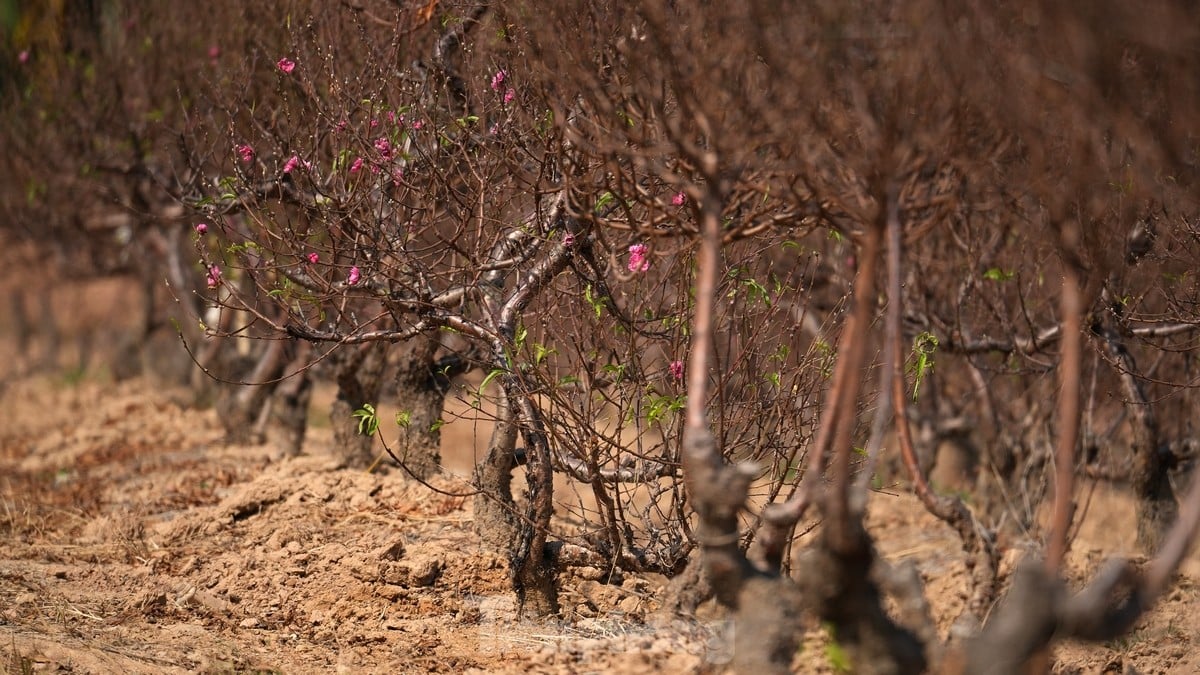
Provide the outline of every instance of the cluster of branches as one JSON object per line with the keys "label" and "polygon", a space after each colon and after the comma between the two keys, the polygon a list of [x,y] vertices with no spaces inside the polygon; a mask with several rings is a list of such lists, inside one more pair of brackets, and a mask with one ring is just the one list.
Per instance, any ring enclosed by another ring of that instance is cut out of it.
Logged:
{"label": "cluster of branches", "polygon": [[[133,64],[134,36],[158,5],[113,2],[89,67],[62,65],[85,93],[96,72],[146,88],[139,116],[74,114],[79,133],[29,134],[8,161],[39,190],[102,191],[95,200],[137,215],[146,279],[169,279],[185,341],[206,373],[246,386],[221,408],[230,432],[258,428],[270,405],[290,418],[289,451],[299,451],[310,380],[334,377],[336,442],[352,464],[372,461],[360,414],[389,391],[403,413],[380,432],[394,458],[420,480],[435,473],[446,399],[456,378],[476,371],[473,403],[496,427],[472,480],[480,537],[509,551],[514,587],[528,613],[557,613],[556,575],[577,562],[621,572],[703,570],[708,590],[737,613],[739,669],[787,670],[804,612],[830,623],[858,670],[1011,672],[1062,637],[1102,640],[1127,630],[1168,584],[1200,517],[1200,491],[1175,489],[1175,473],[1190,462],[1198,295],[1194,119],[1200,84],[1190,50],[1200,25],[1173,2],[1134,12],[1116,2],[949,7],[935,2],[616,3],[358,2],[335,5],[283,0],[239,11],[286,30],[215,36],[164,33],[150,44],[186,47],[192,58]],[[876,555],[863,515],[890,428],[913,492],[961,538],[970,570],[970,598],[947,646],[939,639],[914,570],[892,568]],[[1142,571],[1117,562],[1072,597],[1060,575],[1074,520],[1076,475],[1130,482],[1139,501],[1139,543],[1158,554]],[[937,491],[928,478],[938,442],[952,436],[979,448],[975,508]],[[14,223],[45,212],[53,247],[79,246],[78,224],[47,199],[5,200]],[[999,550],[1030,537],[1044,560],[1021,567],[1000,610]],[[65,93],[32,88],[22,105],[74,112]],[[216,367],[236,338],[257,338],[259,348],[237,367]],[[75,137],[90,145],[52,153],[63,165],[49,173],[34,159]],[[1043,533],[1034,516],[1047,495],[1053,518]],[[514,495],[510,476],[523,464],[527,489]],[[821,526],[797,532],[814,509]]]}
{"label": "cluster of branches", "polygon": [[[736,651],[745,668],[788,669],[801,608],[829,622],[861,671],[909,672],[956,663],[972,672],[1013,672],[1058,638],[1102,639],[1125,630],[1161,591],[1195,534],[1198,492],[1178,510],[1168,470],[1181,456],[1165,439],[1145,390],[1153,382],[1165,397],[1187,400],[1191,383],[1186,365],[1169,378],[1147,378],[1125,343],[1134,335],[1173,341],[1156,345],[1160,354],[1189,349],[1197,317],[1187,305],[1197,288],[1178,272],[1193,266],[1195,155],[1185,120],[1197,95],[1185,44],[1196,28],[1184,8],[1163,7],[1136,17],[1116,6],[1061,8],[1029,3],[1005,10],[973,7],[961,15],[936,3],[890,5],[817,3],[800,10],[759,2],[728,9],[602,8],[563,34],[603,35],[596,26],[618,26],[596,46],[614,65],[587,69],[583,97],[599,114],[634,109],[664,118],[653,132],[606,127],[586,139],[598,152],[666,173],[663,156],[686,161],[702,239],[682,469],[698,518],[697,538],[717,596],[737,611],[747,643]],[[788,499],[759,512],[759,555],[746,555],[740,518],[755,471],[730,463],[709,423],[706,388],[723,244],[754,223],[736,210],[747,177],[768,181],[786,175],[797,209],[850,239],[856,248],[855,279],[833,373],[802,482]],[[988,413],[1000,447],[989,467],[1028,498],[1029,464],[1041,463],[1039,493],[1051,484],[1055,496],[1041,564],[1022,568],[1008,603],[961,650],[943,651],[914,578],[890,569],[877,558],[864,525],[864,473],[854,474],[855,427],[873,345],[882,353],[875,391],[883,395],[866,449],[878,448],[890,412],[914,490],[929,510],[959,532],[971,566],[973,589],[959,628],[979,627],[998,594],[995,533],[959,500],[932,492],[911,438],[904,347],[919,329],[917,344],[942,346],[975,376],[955,378],[941,365],[937,378],[969,394],[959,414]],[[1126,448],[1126,475],[1139,497],[1139,541],[1159,554],[1142,573],[1117,563],[1075,598],[1067,597],[1059,577],[1073,516],[1073,478],[1089,461],[1078,461],[1084,337],[1094,349],[1087,418],[1121,407],[1128,416],[1089,440]],[[801,578],[782,574],[783,547],[810,506],[818,508],[823,526],[805,555]],[[1058,392],[1050,448],[1018,448],[1047,390]],[[899,621],[882,610],[884,591],[902,601]],[[873,338],[881,292],[887,303],[881,334]],[[562,73],[576,51],[548,50],[566,56],[556,69]],[[1004,375],[1017,397],[991,384]],[[1155,243],[1154,230],[1171,230],[1171,241]],[[701,43],[722,45],[720,50],[694,50]],[[1100,360],[1116,372],[1098,373]]]}

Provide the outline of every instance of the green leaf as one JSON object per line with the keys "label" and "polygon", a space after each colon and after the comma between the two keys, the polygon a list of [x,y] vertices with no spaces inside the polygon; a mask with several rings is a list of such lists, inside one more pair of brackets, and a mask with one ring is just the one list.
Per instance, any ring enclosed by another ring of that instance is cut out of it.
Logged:
{"label": "green leaf", "polygon": [[605,191],[596,202],[592,211],[599,212],[606,206],[615,200],[615,195],[609,191]]}
{"label": "green leaf", "polygon": [[407,429],[410,425],[412,416],[411,412],[406,410],[396,413],[395,420],[396,423],[399,427]]}
{"label": "green leaf", "polygon": [[534,365],[539,366],[546,357],[550,355],[557,354],[557,350],[545,346],[541,344],[536,344],[534,348],[535,355],[534,356]]}
{"label": "green leaf", "polygon": [[620,382],[624,375],[626,367],[625,364],[606,364],[601,368],[602,372],[612,376],[614,382]]}
{"label": "green leaf", "polygon": [[824,626],[829,636],[829,641],[826,645],[825,652],[830,665],[837,673],[848,673],[852,672],[852,665],[848,654],[837,640],[834,625],[827,621]]}
{"label": "green leaf", "polygon": [[936,336],[928,332],[923,332],[914,337],[910,362],[907,370],[914,377],[913,400],[917,400],[920,387],[924,379],[934,367],[933,357],[939,345],[939,341]]}
{"label": "green leaf", "polygon": [[1007,281],[1011,279],[1015,276],[1015,272],[1010,270],[1003,270],[999,268],[990,268],[984,272],[983,277],[986,279],[999,282]]}
{"label": "green leaf", "polygon": [[372,436],[377,432],[379,421],[373,404],[364,404],[363,406],[352,413],[353,417],[358,419],[358,433],[361,435]]}
{"label": "green leaf", "polygon": [[645,408],[645,415],[647,423],[652,424],[659,422],[668,416],[682,410],[686,403],[686,395],[666,396],[651,393],[648,397]]}
{"label": "green leaf", "polygon": [[604,305],[604,300],[593,293],[593,288],[591,284],[588,284],[584,290],[584,295],[585,299],[592,308],[597,319],[601,318]]}
{"label": "green leaf", "polygon": [[352,155],[352,151],[349,149],[343,149],[337,156],[331,166],[331,173],[337,174],[343,167],[347,165],[348,161]]}
{"label": "green leaf", "polygon": [[760,283],[753,279],[744,279],[742,283],[749,289],[747,295],[748,299],[752,302],[761,301],[765,306],[770,307],[771,303],[767,289]]}
{"label": "green leaf", "polygon": [[479,391],[482,392],[487,387],[490,382],[498,376],[507,371],[500,369],[492,369],[485,377],[479,386]]}

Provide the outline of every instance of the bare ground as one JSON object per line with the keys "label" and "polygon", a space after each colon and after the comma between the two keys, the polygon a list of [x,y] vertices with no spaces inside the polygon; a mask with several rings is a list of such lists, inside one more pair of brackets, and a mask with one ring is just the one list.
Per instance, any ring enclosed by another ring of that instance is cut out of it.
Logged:
{"label": "bare ground", "polygon": [[[320,428],[321,401],[314,402],[317,422],[300,457],[280,460],[271,446],[227,446],[214,413],[181,408],[187,392],[170,392],[145,379],[115,384],[103,373],[29,376],[20,362],[0,370],[0,625],[0,672],[141,673],[275,671],[294,673],[321,672],[719,672],[729,659],[730,627],[711,603],[691,620],[658,616],[666,579],[626,577],[620,584],[601,584],[599,570],[576,570],[563,577],[564,620],[548,624],[516,621],[503,558],[480,549],[472,532],[470,499],[437,493],[394,472],[337,469],[328,429]],[[1200,673],[1200,600],[1197,595],[1200,563],[1187,561],[1177,587],[1129,636],[1101,646],[1062,644],[1056,651],[1056,673]],[[898,492],[873,495],[869,525],[887,559],[917,563],[943,633],[962,606],[965,577],[956,539],[913,499]],[[1086,511],[1068,566],[1076,581],[1093,572],[1108,554],[1132,554],[1133,520],[1129,501],[1117,491],[1083,492]],[[444,427],[444,452],[449,474],[434,483],[446,493],[463,493],[465,476],[486,429],[455,421]],[[797,672],[832,673],[825,633],[814,625],[796,659]],[[1009,570],[1019,554],[1015,547],[1004,563]]]}

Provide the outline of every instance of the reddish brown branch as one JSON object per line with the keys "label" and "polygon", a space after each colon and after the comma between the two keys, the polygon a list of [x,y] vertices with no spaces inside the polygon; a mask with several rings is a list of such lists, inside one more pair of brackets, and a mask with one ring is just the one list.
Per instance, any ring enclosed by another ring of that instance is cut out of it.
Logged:
{"label": "reddish brown branch", "polygon": [[861,542],[861,538],[852,535],[856,528],[852,527],[849,501],[851,482],[852,435],[856,418],[855,411],[862,385],[862,370],[866,351],[867,337],[875,306],[875,277],[887,205],[881,205],[877,223],[867,230],[858,253],[859,265],[855,279],[851,312],[843,336],[843,348],[839,354],[839,365],[845,369],[845,380],[840,391],[830,393],[839,412],[830,444],[833,453],[831,465],[832,483],[828,497],[824,505],[831,545],[835,551],[844,554]]}
{"label": "reddish brown branch", "polygon": [[833,504],[826,504],[842,515],[837,516],[844,524],[849,509],[851,436],[855,418],[854,412],[861,387],[861,373],[867,335],[873,311],[874,278],[880,240],[878,228],[871,228],[859,250],[860,266],[855,278],[853,308],[840,336],[831,383],[817,426],[816,436],[809,450],[805,473],[798,488],[782,503],[769,505],[763,512],[764,526],[760,534],[760,541],[768,560],[778,559],[793,527],[803,516],[812,502],[824,473],[825,459],[835,449],[833,472],[835,479]]}
{"label": "reddish brown branch", "polygon": [[1063,328],[1061,361],[1059,367],[1059,391],[1058,406],[1059,430],[1055,455],[1055,492],[1050,533],[1045,560],[1047,571],[1053,574],[1058,570],[1067,551],[1069,530],[1073,515],[1074,456],[1079,433],[1082,334],[1081,329],[1082,302],[1077,272],[1069,261],[1065,263],[1060,303],[1061,319]]}
{"label": "reddish brown branch", "polygon": [[746,562],[739,546],[739,527],[737,515],[743,507],[752,473],[738,470],[726,465],[716,439],[709,428],[706,407],[708,396],[708,373],[713,341],[713,321],[721,251],[721,203],[718,196],[709,191],[700,204],[702,237],[697,268],[696,301],[687,379],[688,385],[682,463],[685,484],[692,504],[698,515],[696,534],[715,593],[722,602],[734,607],[746,570]]}

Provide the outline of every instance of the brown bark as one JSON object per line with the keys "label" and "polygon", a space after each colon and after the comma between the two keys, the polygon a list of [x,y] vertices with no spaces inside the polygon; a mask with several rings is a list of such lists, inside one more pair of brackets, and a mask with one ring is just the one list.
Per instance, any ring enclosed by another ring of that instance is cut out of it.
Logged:
{"label": "brown bark", "polygon": [[518,431],[512,410],[502,389],[499,390],[496,420],[486,458],[475,468],[475,481],[478,492],[474,498],[474,527],[484,545],[495,550],[505,550],[515,538],[517,525],[514,503],[511,490],[512,471],[515,465],[515,447]]}
{"label": "brown bark", "polygon": [[1137,499],[1137,542],[1146,551],[1154,551],[1178,514],[1176,499],[1169,475],[1170,464],[1164,450],[1154,409],[1144,392],[1135,360],[1125,346],[1114,327],[1098,322],[1092,328],[1097,337],[1102,356],[1114,369],[1119,377],[1130,414],[1132,429],[1132,464],[1130,476]]}
{"label": "brown bark", "polygon": [[519,613],[524,616],[555,616],[559,610],[556,581],[556,562],[553,547],[548,545],[548,526],[553,513],[553,471],[548,440],[542,419],[532,400],[519,391],[517,378],[509,373],[501,378],[511,405],[515,407],[527,449],[526,455],[527,503],[522,526],[513,541],[510,558],[511,574],[518,601]]}
{"label": "brown bark", "polygon": [[394,364],[396,370],[395,381],[398,407],[409,415],[409,425],[401,428],[398,456],[407,471],[417,478],[426,479],[436,474],[441,469],[440,448],[441,437],[440,426],[449,380],[435,368],[434,356],[439,344],[433,337],[421,335],[399,345]]}
{"label": "brown bark", "polygon": [[[813,606],[818,617],[832,625],[835,632],[834,638],[846,651],[853,672],[895,675],[924,672],[927,666],[924,646],[912,631],[893,622],[883,608],[883,596],[873,575],[877,557],[871,540],[859,519],[851,519],[848,524],[850,531],[837,533],[837,542],[827,541],[833,532],[827,527],[822,530],[821,541],[804,555],[797,568],[804,570],[804,575],[797,582],[803,595]],[[858,539],[848,546],[846,539]]]}
{"label": "brown bark", "polygon": [[307,426],[307,414],[312,391],[312,379],[307,368],[311,361],[313,348],[311,343],[293,339],[291,347],[291,359],[283,371],[291,376],[276,385],[271,401],[270,422],[267,432],[268,439],[278,447],[285,456],[295,456],[301,453]]}
{"label": "brown bark", "polygon": [[17,345],[17,356],[19,362],[23,362],[27,359],[33,335],[33,328],[26,309],[23,292],[14,288],[10,293],[10,313],[13,319]]}
{"label": "brown bark", "polygon": [[338,387],[337,397],[331,406],[330,419],[333,430],[335,451],[347,467],[362,468],[370,466],[375,458],[373,453],[374,437],[359,433],[359,420],[353,413],[367,404],[374,405],[378,402],[388,344],[379,342],[350,348],[344,347],[334,356],[338,360],[335,377]]}
{"label": "brown bark", "polygon": [[[218,396],[216,408],[226,434],[226,441],[230,443],[260,443],[265,441],[260,420],[274,388],[272,381],[279,377],[283,369],[285,344],[281,341],[270,341],[262,352],[255,359],[239,358],[234,355],[229,374],[221,379],[228,381],[221,384],[223,391]],[[248,373],[243,369],[249,365]]]}

